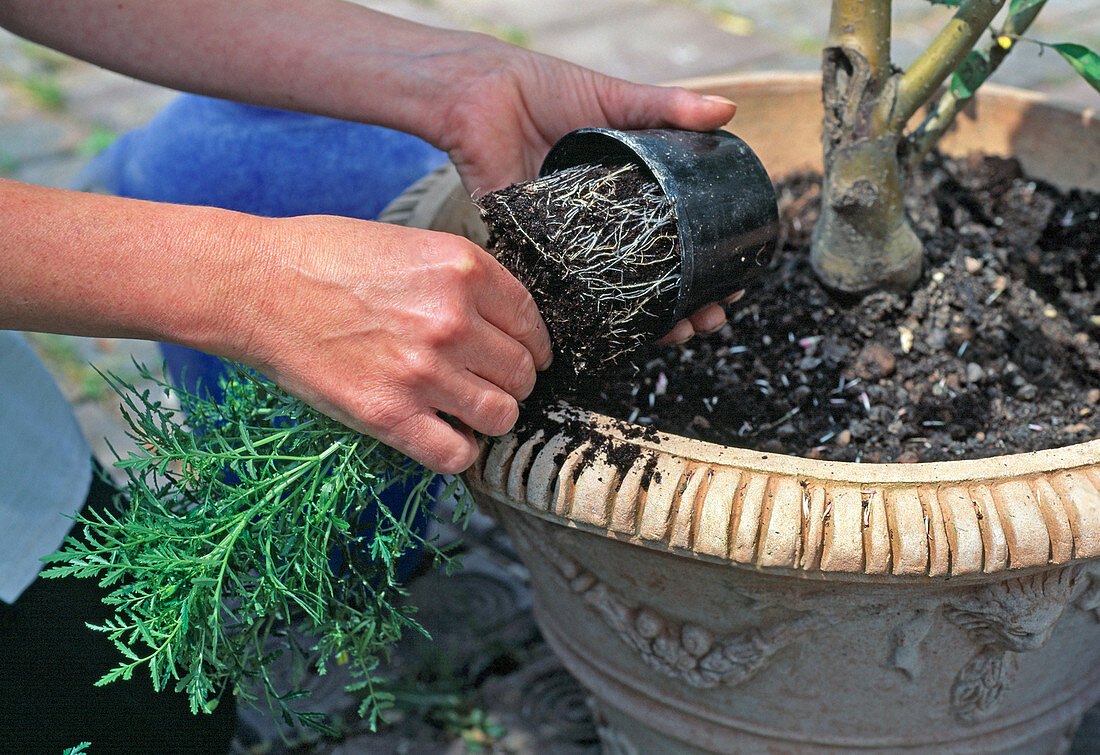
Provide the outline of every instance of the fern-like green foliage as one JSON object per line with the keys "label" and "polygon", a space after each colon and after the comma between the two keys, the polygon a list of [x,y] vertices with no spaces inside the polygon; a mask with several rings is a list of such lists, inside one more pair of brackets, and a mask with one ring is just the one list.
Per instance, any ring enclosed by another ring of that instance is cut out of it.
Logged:
{"label": "fern-like green foliage", "polygon": [[[69,537],[44,575],[96,578],[107,588],[115,616],[97,629],[108,634],[124,658],[99,684],[130,677],[142,665],[148,669],[155,687],[186,690],[194,712],[213,710],[221,693],[231,691],[256,704],[255,688],[284,719],[327,730],[321,714],[291,708],[301,690],[280,688],[268,672],[275,658],[289,652],[299,668],[337,660],[348,663],[356,679],[353,687],[372,726],[390,701],[377,676],[378,665],[404,630],[420,631],[410,608],[402,605],[396,565],[403,555],[422,547],[450,568],[451,557],[423,538],[423,517],[440,481],[399,453],[332,420],[258,376],[239,370],[224,382],[225,398],[221,403],[171,387],[138,364],[140,375],[179,402],[178,408],[106,375],[121,397],[131,435],[143,450],[116,462],[129,479],[116,511],[89,514],[81,537]],[[410,489],[402,507],[388,508],[380,503],[381,492],[396,484]],[[469,513],[465,492],[456,519]],[[457,481],[441,494],[454,495]]]}

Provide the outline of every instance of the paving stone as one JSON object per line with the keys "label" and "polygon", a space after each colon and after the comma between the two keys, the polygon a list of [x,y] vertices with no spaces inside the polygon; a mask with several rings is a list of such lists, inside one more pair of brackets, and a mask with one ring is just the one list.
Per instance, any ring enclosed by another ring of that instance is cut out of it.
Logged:
{"label": "paving stone", "polygon": [[1088,711],[1084,717],[1081,724],[1074,737],[1068,755],[1094,755],[1100,752],[1100,704]]}
{"label": "paving stone", "polygon": [[95,402],[85,401],[74,406],[74,413],[95,458],[108,472],[117,485],[125,484],[125,474],[113,467],[116,457],[114,452],[117,451],[120,457],[124,458],[132,451],[136,451],[137,447],[133,440],[127,435],[118,417]]}
{"label": "paving stone", "polygon": [[636,0],[587,0],[580,4],[572,0],[542,0],[536,3],[521,3],[514,0],[436,0],[435,7],[452,18],[466,22],[468,26],[486,26],[511,27],[533,35],[542,36],[563,32],[580,26],[609,28],[616,28],[625,16],[641,13],[646,9],[654,6],[653,2],[640,2]]}
{"label": "paving stone", "polygon": [[765,40],[734,35],[711,24],[705,14],[698,12],[687,14],[676,6],[662,5],[649,8],[642,7],[638,12],[617,20],[612,34],[606,26],[570,26],[545,37],[533,36],[531,45],[534,49],[558,56],[605,73],[638,81],[655,83],[725,71],[743,70],[752,62],[780,52],[781,48]]}
{"label": "paving stone", "polygon": [[67,114],[80,121],[120,132],[144,125],[177,95],[177,91],[135,80],[82,62],[65,73],[62,79],[67,96]]}
{"label": "paving stone", "polygon": [[596,723],[588,703],[589,694],[571,675],[547,647],[543,645],[532,653],[532,659],[514,673],[491,680],[483,686],[480,697],[485,707],[497,714],[499,722],[508,731],[500,743],[505,752],[536,753],[555,753],[559,755],[597,755],[600,751]]}
{"label": "paving stone", "polygon": [[71,344],[78,356],[99,369],[125,376],[134,372],[133,361],[143,364],[156,372],[163,360],[156,342],[135,339],[70,337]]}
{"label": "paving stone", "polygon": [[51,60],[58,60],[59,54],[28,41],[4,29],[0,29],[0,70],[4,71],[9,77],[20,78],[41,72],[43,68],[43,61],[41,56],[45,55]]}
{"label": "paving stone", "polygon": [[421,2],[417,0],[350,0],[355,3],[375,10],[422,24],[444,28],[464,28],[460,22],[441,11],[433,2]]}
{"label": "paving stone", "polygon": [[754,35],[762,35],[768,38],[786,40],[797,44],[814,45],[819,51],[825,39],[829,25],[829,3],[820,1],[810,2],[803,0],[770,0],[750,3],[733,0],[690,0],[683,5],[694,5],[715,14],[715,23],[721,23],[723,19],[744,18],[752,25],[745,31]]}
{"label": "paving stone", "polygon": [[16,121],[0,121],[0,154],[4,159],[19,163],[65,154],[70,150],[77,139],[74,129],[54,122],[28,119]]}
{"label": "paving stone", "polygon": [[86,158],[73,156],[65,153],[48,158],[18,163],[9,175],[13,179],[27,183],[56,188],[70,188],[86,162]]}

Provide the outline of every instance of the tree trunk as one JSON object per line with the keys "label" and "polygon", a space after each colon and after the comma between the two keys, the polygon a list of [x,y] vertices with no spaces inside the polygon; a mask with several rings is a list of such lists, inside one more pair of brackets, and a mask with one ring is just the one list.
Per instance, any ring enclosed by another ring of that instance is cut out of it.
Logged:
{"label": "tree trunk", "polygon": [[890,2],[861,2],[834,0],[830,45],[825,51],[823,68],[824,126],[824,175],[821,216],[814,232],[810,263],[825,286],[855,294],[883,288],[902,290],[910,288],[921,275],[922,247],[907,218],[904,207],[904,180],[897,156],[901,135],[889,122],[896,83],[889,61],[890,31]]}

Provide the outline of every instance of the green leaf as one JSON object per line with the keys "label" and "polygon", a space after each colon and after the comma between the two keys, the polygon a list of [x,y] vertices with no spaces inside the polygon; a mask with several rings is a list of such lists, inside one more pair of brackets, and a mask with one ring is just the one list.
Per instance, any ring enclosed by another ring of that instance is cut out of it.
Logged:
{"label": "green leaf", "polygon": [[950,91],[959,100],[970,99],[990,74],[990,64],[988,53],[983,50],[972,50],[952,75],[949,84]]}
{"label": "green leaf", "polygon": [[117,680],[122,677],[127,667],[125,666],[121,666],[113,669],[106,674],[94,683],[94,686],[103,686]]}
{"label": "green leaf", "polygon": [[1059,43],[1050,45],[1057,50],[1084,79],[1095,89],[1100,93],[1100,55],[1093,51],[1081,45],[1072,43]]}
{"label": "green leaf", "polygon": [[941,5],[953,7],[957,7],[961,5],[962,0],[927,0],[932,4],[937,5]]}
{"label": "green leaf", "polygon": [[1036,6],[1043,4],[1047,0],[1011,0],[1009,7],[1009,15],[1014,16],[1025,12]]}

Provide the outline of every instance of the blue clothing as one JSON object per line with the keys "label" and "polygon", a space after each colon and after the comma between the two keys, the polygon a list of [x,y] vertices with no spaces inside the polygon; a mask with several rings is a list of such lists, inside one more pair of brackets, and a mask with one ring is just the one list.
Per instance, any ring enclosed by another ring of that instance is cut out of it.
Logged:
{"label": "blue clothing", "polygon": [[77,181],[85,188],[101,188],[115,195],[158,201],[217,207],[271,217],[323,214],[372,219],[412,183],[446,162],[446,155],[416,137],[380,127],[246,105],[192,95],[180,95],[144,127],[125,134],[87,167]]}

